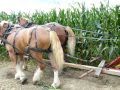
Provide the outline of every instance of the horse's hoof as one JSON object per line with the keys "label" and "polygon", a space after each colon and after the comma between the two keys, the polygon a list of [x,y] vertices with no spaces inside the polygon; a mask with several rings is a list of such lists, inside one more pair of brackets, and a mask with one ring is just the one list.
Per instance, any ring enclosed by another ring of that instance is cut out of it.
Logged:
{"label": "horse's hoof", "polygon": [[23,80],[21,80],[21,84],[23,85],[27,83],[27,79],[26,78]]}
{"label": "horse's hoof", "polygon": [[23,66],[23,68],[22,66],[23,70],[27,71],[28,70],[27,66]]}
{"label": "horse's hoof", "polygon": [[20,75],[17,73],[16,72],[15,77],[16,81],[18,79],[20,79]]}
{"label": "horse's hoof", "polygon": [[36,85],[38,82],[39,81],[33,81],[33,85]]}
{"label": "horse's hoof", "polygon": [[60,83],[53,83],[51,86],[54,88],[56,88],[60,87]]}

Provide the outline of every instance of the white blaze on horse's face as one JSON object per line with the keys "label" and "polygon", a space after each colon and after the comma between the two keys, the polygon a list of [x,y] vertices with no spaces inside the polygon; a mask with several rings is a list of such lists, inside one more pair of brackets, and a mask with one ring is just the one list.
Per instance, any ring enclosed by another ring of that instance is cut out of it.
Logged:
{"label": "white blaze on horse's face", "polygon": [[8,27],[9,23],[8,21],[1,21],[1,23],[0,23],[3,28],[4,28]]}
{"label": "white blaze on horse's face", "polygon": [[2,21],[0,24],[0,36],[2,36],[2,35],[5,31],[7,28],[9,24],[9,22],[7,21]]}

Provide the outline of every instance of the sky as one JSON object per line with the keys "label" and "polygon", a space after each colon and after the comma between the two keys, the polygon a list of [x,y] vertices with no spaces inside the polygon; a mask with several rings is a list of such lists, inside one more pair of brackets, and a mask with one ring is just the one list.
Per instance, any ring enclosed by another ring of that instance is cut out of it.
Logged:
{"label": "sky", "polygon": [[[85,3],[85,4],[87,8],[91,8],[94,3],[96,7],[99,7],[100,3],[101,2],[105,3],[108,2],[108,0],[1,0],[0,7],[0,12],[3,11],[9,13],[13,12],[17,12],[21,11],[22,12],[26,12],[30,13],[36,11],[34,10],[43,11],[47,11],[45,12],[49,11],[54,8],[58,10],[60,9],[58,8],[63,8],[65,9],[71,6],[71,5],[74,6],[76,5],[76,2]],[[120,0],[109,0],[109,2],[110,6],[112,7],[116,5],[120,5]]]}

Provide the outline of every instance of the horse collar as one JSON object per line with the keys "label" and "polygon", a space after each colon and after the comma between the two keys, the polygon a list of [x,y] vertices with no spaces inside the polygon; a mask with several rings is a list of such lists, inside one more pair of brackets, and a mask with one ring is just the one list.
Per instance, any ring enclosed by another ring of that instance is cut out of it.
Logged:
{"label": "horse collar", "polygon": [[15,25],[9,25],[8,23],[8,26],[4,33],[3,32],[3,36],[1,36],[5,39],[7,39],[7,38],[14,26]]}
{"label": "horse collar", "polygon": [[29,28],[34,24],[31,22],[26,23],[28,24],[23,25],[24,28]]}

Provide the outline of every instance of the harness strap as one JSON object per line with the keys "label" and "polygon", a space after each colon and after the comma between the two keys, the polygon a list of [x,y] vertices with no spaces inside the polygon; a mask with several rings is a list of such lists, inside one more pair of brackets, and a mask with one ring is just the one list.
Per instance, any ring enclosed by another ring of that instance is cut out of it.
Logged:
{"label": "harness strap", "polygon": [[[15,48],[16,41],[16,37],[20,31],[19,29],[15,34],[14,37],[13,45]],[[17,55],[18,53],[15,49],[14,47],[14,51]]]}
{"label": "harness strap", "polygon": [[29,46],[31,41],[33,32],[35,29],[35,27],[30,34],[30,38],[29,39],[27,47],[28,46]]}
{"label": "harness strap", "polygon": [[[52,51],[51,50],[50,48],[46,49],[38,48],[38,44],[37,40],[38,42],[37,37],[37,33],[36,32],[37,28],[35,28],[31,31],[29,41],[27,47],[25,48],[25,52],[28,53],[29,53],[30,50],[38,52],[44,52],[48,53]],[[35,48],[30,46],[30,44],[32,37],[33,31],[35,31]]]}
{"label": "harness strap", "polygon": [[50,48],[48,51],[48,49],[36,48],[29,47],[28,49],[33,51],[40,52],[46,52],[47,53],[51,52]]}
{"label": "harness strap", "polygon": [[27,46],[24,51],[26,52],[24,53],[28,56],[30,56],[29,51],[30,53],[30,48],[29,50],[31,40],[32,38],[33,31],[35,30],[35,28],[31,31],[29,40]]}
{"label": "harness strap", "polygon": [[37,35],[36,30],[38,29],[35,29],[35,45],[37,49]]}
{"label": "harness strap", "polygon": [[67,32],[65,27],[63,27],[66,35],[65,41],[62,46],[63,47],[65,47],[67,43],[68,39],[68,32]]}

